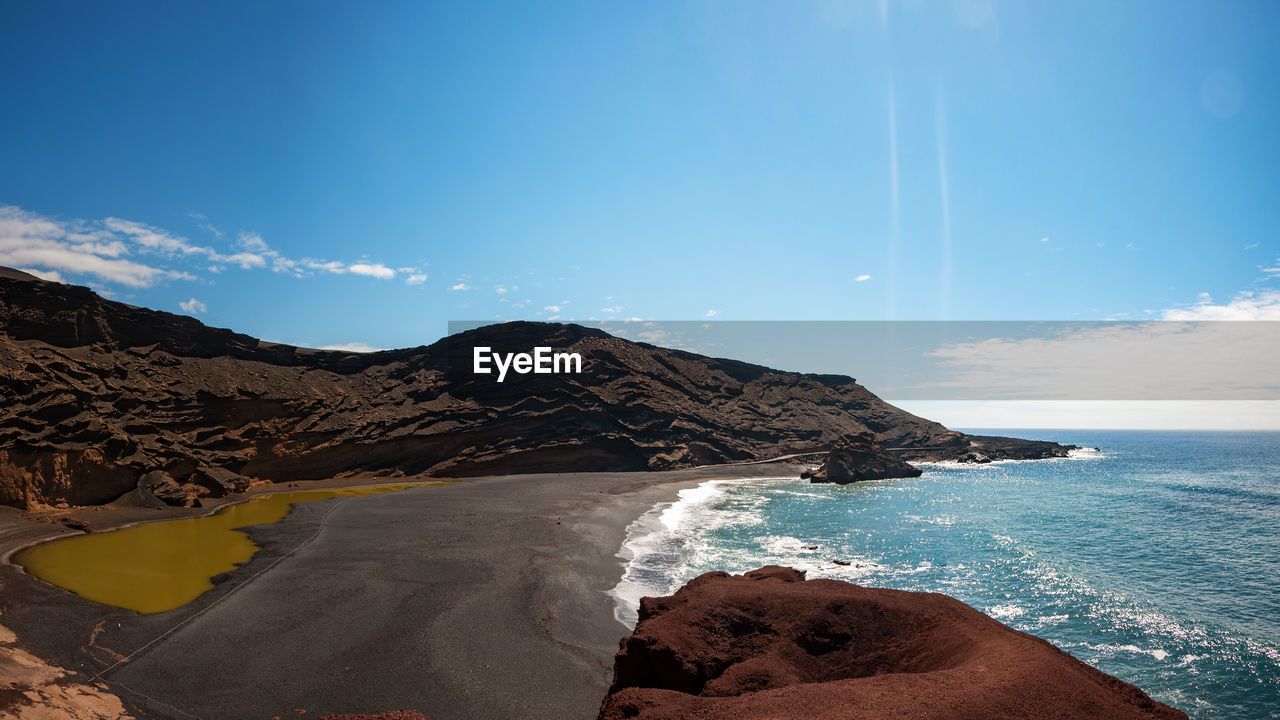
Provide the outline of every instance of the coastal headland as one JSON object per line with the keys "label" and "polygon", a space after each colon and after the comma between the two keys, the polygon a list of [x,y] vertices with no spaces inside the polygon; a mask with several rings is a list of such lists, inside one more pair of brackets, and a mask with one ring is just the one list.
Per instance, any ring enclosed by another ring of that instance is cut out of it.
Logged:
{"label": "coastal headland", "polygon": [[[203,505],[257,486],[375,474],[389,480],[406,476],[474,477],[496,474],[655,470],[763,460],[787,454],[824,451],[843,437],[867,433],[907,461],[959,459],[976,450],[991,460],[1064,457],[1070,448],[1054,443],[970,436],[888,404],[851,377],[790,372],[631,341],[582,325],[522,322],[492,325],[447,337],[429,346],[370,353],[322,351],[266,342],[184,317],[107,300],[86,288],[45,281],[7,269],[0,276],[0,504],[37,510],[96,505],[130,499],[138,505]],[[582,373],[513,375],[500,384],[493,373],[475,374],[473,352],[479,346],[504,355],[543,346],[582,357]]]}

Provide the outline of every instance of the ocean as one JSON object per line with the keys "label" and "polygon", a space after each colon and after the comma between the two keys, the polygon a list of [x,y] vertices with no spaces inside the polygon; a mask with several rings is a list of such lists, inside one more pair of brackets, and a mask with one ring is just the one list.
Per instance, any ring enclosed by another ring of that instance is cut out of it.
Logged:
{"label": "ocean", "polygon": [[1280,433],[980,430],[974,432],[1043,439],[1100,449],[1073,452],[1073,458],[983,465],[924,464],[922,477],[834,486],[793,479],[714,480],[681,492],[678,501],[658,506],[631,525],[620,555],[628,565],[615,593],[618,619],[631,627],[640,596],[670,594],[691,578],[710,570],[741,572],[771,563],[808,570],[808,576],[841,579],[871,586],[947,593],[1011,626],[1046,639],[1080,659],[1133,684],[1194,718],[1280,718]]}

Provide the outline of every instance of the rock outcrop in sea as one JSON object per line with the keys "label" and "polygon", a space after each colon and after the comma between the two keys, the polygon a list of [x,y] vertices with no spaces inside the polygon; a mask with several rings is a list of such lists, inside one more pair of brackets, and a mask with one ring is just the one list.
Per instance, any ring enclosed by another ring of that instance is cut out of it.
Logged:
{"label": "rock outcrop in sea", "polygon": [[[954,459],[974,449],[994,459],[1064,456],[1069,448],[1053,443],[968,436],[890,405],[847,376],[793,373],[634,342],[580,325],[520,322],[491,326],[451,336],[429,346],[364,354],[313,350],[268,342],[202,324],[196,319],[110,301],[83,287],[45,281],[4,268],[0,272],[0,504],[28,507],[124,502],[185,505],[241,492],[252,483],[314,480],[351,474],[467,476],[510,473],[666,469],[825,450],[845,435],[865,433],[907,460]],[[500,352],[526,352],[539,345],[583,356],[583,374],[509,375],[504,383],[471,372],[472,348],[479,344]]]}
{"label": "rock outcrop in sea", "polygon": [[614,681],[599,713],[599,720],[702,718],[706,720],[810,720],[914,718],[920,719],[1087,720],[1186,720],[1186,714],[1151,699],[1138,688],[1092,668],[1042,640],[1010,628],[946,595],[861,587],[837,580],[806,580],[803,571],[771,566],[741,575],[713,572],[697,577],[670,597],[642,599],[635,633],[623,639],[615,661]]}
{"label": "rock outcrop in sea", "polygon": [[815,483],[847,484],[860,481],[915,477],[921,476],[922,471],[906,462],[884,448],[871,433],[861,433],[856,435],[846,436],[836,443],[826,456],[823,465],[815,470],[802,473],[801,477]]}

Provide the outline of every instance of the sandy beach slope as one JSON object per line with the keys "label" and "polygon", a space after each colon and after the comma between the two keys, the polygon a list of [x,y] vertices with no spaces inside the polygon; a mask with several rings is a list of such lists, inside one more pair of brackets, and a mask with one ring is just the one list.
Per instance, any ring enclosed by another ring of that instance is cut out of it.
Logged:
{"label": "sandy beach slope", "polygon": [[302,504],[282,522],[253,529],[252,536],[263,548],[249,564],[222,577],[214,590],[185,608],[150,616],[104,607],[39,582],[11,565],[0,568],[0,611],[23,647],[66,668],[101,677],[140,718],[264,718],[413,708],[436,720],[475,718],[591,718],[596,714],[611,677],[613,653],[626,630],[613,617],[609,590],[622,574],[617,554],[629,523],[658,502],[673,500],[678,490],[705,478],[798,475],[797,465],[779,463],[692,469],[672,472],[548,474],[481,478],[457,485],[417,488],[387,495]]}

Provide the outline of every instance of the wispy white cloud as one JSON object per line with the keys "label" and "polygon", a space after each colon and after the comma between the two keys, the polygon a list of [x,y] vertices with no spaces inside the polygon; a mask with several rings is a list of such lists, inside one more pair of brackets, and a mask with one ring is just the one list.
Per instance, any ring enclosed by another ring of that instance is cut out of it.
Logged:
{"label": "wispy white cloud", "polygon": [[206,313],[208,309],[206,304],[193,297],[188,300],[179,303],[180,308],[185,312],[192,315]]}
{"label": "wispy white cloud", "polygon": [[220,240],[225,236],[222,231],[211,223],[208,217],[202,213],[196,212],[189,212],[188,216],[197,222],[197,227],[213,235]]}
{"label": "wispy white cloud", "polygon": [[44,280],[61,283],[63,280],[60,272],[54,271],[45,271],[32,268],[16,268],[19,270]]}
{"label": "wispy white cloud", "polygon": [[426,273],[411,273],[406,278],[405,282],[409,285],[422,285],[427,281],[428,277]]}
{"label": "wispy white cloud", "polygon": [[[190,273],[172,270],[120,257],[130,252],[123,242],[101,223],[95,226],[79,221],[63,221],[49,218],[11,206],[0,206],[0,265],[30,268],[44,272],[91,276],[103,281],[135,287],[146,287],[166,279],[194,279]],[[145,234],[149,240],[159,242],[149,234]]]}
{"label": "wispy white cloud", "polygon": [[347,343],[328,345],[318,348],[322,350],[361,353],[379,352],[387,349],[385,348],[376,347],[362,342]]}
{"label": "wispy white cloud", "polygon": [[871,275],[867,274],[863,274],[854,278],[855,282],[864,282],[871,279]]}
{"label": "wispy white cloud", "polygon": [[365,263],[363,262],[350,265],[348,271],[354,274],[372,277],[380,279],[393,279],[396,271],[380,263]]}
{"label": "wispy white cloud", "polygon": [[[1144,310],[1147,321],[1071,325],[1055,330],[1050,326],[1043,336],[1018,335],[945,344],[929,353],[946,372],[946,379],[922,383],[913,389],[960,393],[976,398],[1078,398],[1258,400],[1276,397],[1275,377],[1280,369],[1280,289],[1265,287],[1238,292],[1227,302],[1217,302],[1209,292],[1200,292],[1195,303],[1162,311]],[[1274,279],[1280,268],[1265,269],[1255,288]]]}
{"label": "wispy white cloud", "polygon": [[211,256],[215,262],[230,264],[246,270],[266,267],[267,261],[265,256],[249,252],[241,252],[228,255],[223,255],[215,253]]}
{"label": "wispy white cloud", "polygon": [[346,268],[345,264],[337,261],[324,261],[307,258],[300,262],[301,266],[309,270],[326,272],[334,274],[341,274],[346,272]]}
{"label": "wispy white cloud", "polygon": [[543,307],[543,310],[548,312],[557,313],[561,311],[561,306],[557,305],[549,305]]}
{"label": "wispy white cloud", "polygon": [[[221,273],[231,266],[243,270],[269,269],[302,278],[314,273],[353,274],[391,280],[399,272],[425,279],[425,274],[412,267],[397,271],[382,263],[366,260],[349,265],[338,261],[310,258],[292,259],[275,250],[256,232],[240,231],[229,251],[199,244],[163,228],[112,216],[98,221],[56,219],[11,206],[0,206],[0,264],[28,267],[44,273],[57,273],[59,277],[87,276],[106,283],[114,283],[137,288],[148,287],[165,280],[195,280],[199,272]],[[221,240],[225,236],[203,214],[189,213],[199,226]]]}
{"label": "wispy white cloud", "polygon": [[705,317],[710,318],[716,317],[720,314],[719,310],[712,309],[708,309],[705,314]]}
{"label": "wispy white cloud", "polygon": [[1215,303],[1208,293],[1201,293],[1198,302],[1190,307],[1165,310],[1162,315],[1163,320],[1180,321],[1273,321],[1280,320],[1280,290],[1269,289],[1260,291],[1247,291],[1239,293],[1230,301],[1224,304]]}
{"label": "wispy white cloud", "polygon": [[102,223],[107,230],[130,238],[137,244],[145,248],[168,253],[209,255],[213,253],[211,249],[194,245],[183,238],[172,235],[163,230],[140,223],[108,216]]}
{"label": "wispy white cloud", "polygon": [[920,385],[939,391],[939,398],[958,392],[969,397],[1024,399],[1079,398],[1146,399],[1257,399],[1274,395],[1276,358],[1280,356],[1280,332],[1270,323],[1152,321],[1080,325],[1045,337],[997,337],[942,346],[929,353],[946,372],[945,379]]}
{"label": "wispy white cloud", "polygon": [[455,291],[463,291],[470,290],[471,286],[464,282],[458,282],[450,287],[450,290]]}
{"label": "wispy white cloud", "polygon": [[238,235],[237,242],[240,247],[251,252],[260,252],[264,253],[269,251],[269,247],[259,234],[255,232],[241,231]]}
{"label": "wispy white cloud", "polygon": [[1076,326],[1050,337],[997,338],[946,345],[930,353],[950,372],[947,380],[932,385],[939,389],[964,388],[989,397],[1051,397],[1063,395],[1145,399],[1188,398],[1245,400],[1271,396],[1280,351],[1280,319],[1280,290],[1269,289],[1240,291],[1227,302],[1216,302],[1208,292],[1201,292],[1195,304],[1148,314],[1160,320]]}

